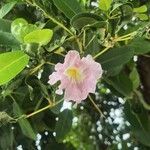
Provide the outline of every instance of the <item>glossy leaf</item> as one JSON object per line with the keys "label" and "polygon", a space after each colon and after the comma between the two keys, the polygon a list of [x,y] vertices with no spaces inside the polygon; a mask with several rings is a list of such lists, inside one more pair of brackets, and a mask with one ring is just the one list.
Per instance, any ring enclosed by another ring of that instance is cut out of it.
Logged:
{"label": "glossy leaf", "polygon": [[[34,141],[36,139],[36,135],[32,128],[32,127],[27,119],[23,118],[21,119],[18,120],[18,121],[21,129],[24,135],[28,137],[29,138],[33,139]],[[22,112],[22,111],[18,104],[15,102],[13,104],[13,111],[16,116],[19,117],[24,114]]]}
{"label": "glossy leaf", "polygon": [[118,66],[114,68],[108,70],[107,73],[108,76],[115,76],[119,74],[123,68],[123,65],[119,66]]}
{"label": "glossy leaf", "polygon": [[29,59],[29,57],[21,51],[16,51],[12,52],[9,52],[1,54],[0,55],[0,85],[2,85],[8,82],[12,79],[19,73],[21,72],[28,63]]}
{"label": "glossy leaf", "polygon": [[126,118],[131,125],[131,128],[134,135],[137,139],[139,141],[143,144],[147,146],[150,146],[150,119],[147,112],[144,110],[140,108],[140,110],[137,110],[137,107],[136,110],[136,111],[140,111],[137,113],[135,113],[132,109],[131,103],[130,105],[129,102],[126,102],[125,105],[125,114]]}
{"label": "glossy leaf", "polygon": [[111,12],[112,13],[113,12],[121,6],[124,4],[122,3],[117,3],[115,4],[114,4],[112,9]]}
{"label": "glossy leaf", "polygon": [[141,20],[145,21],[149,19],[149,16],[146,14],[137,14],[137,17]]}
{"label": "glossy leaf", "polygon": [[100,0],[99,4],[99,8],[104,11],[108,11],[110,9],[112,2],[112,0]]}
{"label": "glossy leaf", "polygon": [[131,73],[130,74],[130,78],[132,82],[133,86],[133,88],[134,90],[138,88],[140,84],[140,78],[138,72],[136,68],[133,68]]}
{"label": "glossy leaf", "polygon": [[67,17],[70,19],[77,14],[82,12],[81,9],[79,2],[76,0],[60,0],[62,1],[58,0],[53,0],[54,3],[59,10],[63,12],[66,16]]}
{"label": "glossy leaf", "polygon": [[133,90],[132,85],[132,83],[130,79],[129,80],[128,76],[123,73],[120,73],[119,75],[112,77],[106,79],[107,83],[111,85],[120,93],[124,96],[129,97],[131,96],[132,88]]}
{"label": "glossy leaf", "polygon": [[24,37],[24,42],[27,43],[39,43],[41,45],[45,45],[49,43],[53,35],[53,31],[49,29],[41,29],[43,30],[38,30],[31,32]]}
{"label": "glossy leaf", "polygon": [[80,29],[84,27],[85,26],[89,25],[93,25],[99,21],[102,21],[102,18],[97,15],[90,13],[82,13],[75,15],[71,20],[71,25],[75,28]]}
{"label": "glossy leaf", "polygon": [[120,6],[121,14],[122,14],[121,17],[122,21],[130,21],[133,16],[133,7],[130,3],[126,3],[125,5]]}
{"label": "glossy leaf", "polygon": [[3,18],[6,14],[10,12],[13,7],[14,7],[17,2],[15,1],[8,3],[3,6],[0,10],[0,18]]}
{"label": "glossy leaf", "polygon": [[150,52],[150,41],[146,39],[142,38],[144,37],[140,37],[135,39],[129,44],[129,46],[132,50],[133,49],[135,54],[142,54]]}
{"label": "glossy leaf", "polygon": [[16,26],[20,25],[18,26],[28,25],[28,23],[25,19],[21,18],[18,18],[13,21],[11,26],[13,27],[11,28],[15,28],[15,26]]}
{"label": "glossy leaf", "polygon": [[107,52],[103,54],[97,58],[97,61],[101,63],[102,67],[104,70],[108,70],[116,67],[119,66],[126,64],[133,56],[133,50],[130,48],[126,46],[122,46],[124,47],[115,48],[111,49]]}
{"label": "glossy leaf", "polygon": [[59,119],[56,124],[55,130],[56,134],[56,140],[60,142],[61,141],[62,141],[69,132],[71,128],[72,124],[73,115],[71,110],[65,109],[64,111],[60,113],[58,117]]}
{"label": "glossy leaf", "polygon": [[[86,32],[86,44],[87,46],[85,52],[85,56],[89,54],[93,55],[93,56],[97,54],[99,51],[99,50],[101,47],[99,43],[97,38],[98,36],[97,37],[95,32],[91,32],[91,30],[88,32]],[[94,38],[92,42],[90,42],[92,38]]]}
{"label": "glossy leaf", "polygon": [[147,6],[145,5],[143,5],[139,7],[133,9],[133,12],[140,13],[148,12],[147,11]]}
{"label": "glossy leaf", "polygon": [[11,32],[14,36],[15,38],[21,42],[24,42],[24,37],[31,32],[35,30],[39,29],[36,25],[28,24],[28,22],[26,20],[22,18],[17,18],[19,19],[14,20],[11,25]]}

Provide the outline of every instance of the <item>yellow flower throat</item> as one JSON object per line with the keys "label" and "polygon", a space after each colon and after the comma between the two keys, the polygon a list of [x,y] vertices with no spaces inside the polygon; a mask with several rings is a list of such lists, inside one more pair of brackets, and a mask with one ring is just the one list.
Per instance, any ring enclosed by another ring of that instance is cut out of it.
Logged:
{"label": "yellow flower throat", "polygon": [[82,75],[80,69],[79,69],[75,67],[70,67],[66,70],[65,74],[73,81],[77,81],[77,82],[81,81],[82,77]]}

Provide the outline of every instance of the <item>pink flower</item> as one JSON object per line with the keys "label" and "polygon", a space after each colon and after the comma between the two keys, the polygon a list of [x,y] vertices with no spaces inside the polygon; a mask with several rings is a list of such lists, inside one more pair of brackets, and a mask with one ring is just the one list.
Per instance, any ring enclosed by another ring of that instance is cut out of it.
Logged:
{"label": "pink flower", "polygon": [[88,56],[84,57],[81,59],[79,54],[77,51],[73,50],[70,50],[65,57],[64,63],[59,63],[55,65],[55,71],[57,72],[53,72],[49,77],[49,81],[47,82],[51,85],[55,84],[58,81],[60,81],[60,85],[59,86],[57,91],[56,89],[56,93],[61,95],[62,93],[63,95],[63,90],[65,91],[64,95],[64,99],[67,101],[71,101],[70,100],[80,103],[81,101],[86,99],[89,93],[95,93],[97,80],[101,78],[103,72],[100,64],[94,61],[91,55],[86,55]]}

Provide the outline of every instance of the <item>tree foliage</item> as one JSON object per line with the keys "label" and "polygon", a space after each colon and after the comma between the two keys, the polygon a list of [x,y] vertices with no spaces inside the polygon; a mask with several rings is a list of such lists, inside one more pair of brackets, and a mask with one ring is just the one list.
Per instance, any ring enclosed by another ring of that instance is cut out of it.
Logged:
{"label": "tree foliage", "polygon": [[[0,99],[0,149],[5,150],[7,149],[12,150],[19,146],[25,149],[38,149],[47,150],[51,149],[62,150],[100,150],[133,149],[148,150],[150,146],[150,81],[149,77],[150,73],[150,34],[149,13],[150,5],[149,1],[135,0],[137,1],[123,0],[40,0],[2,0],[0,3]],[[55,90],[58,85],[52,86],[48,84],[48,77],[54,70],[54,65],[59,62],[63,62],[64,58],[68,51],[73,49],[77,50],[81,56],[92,55],[93,59],[101,64],[104,71],[102,79],[98,82],[96,93],[91,95],[84,101],[78,105],[72,102],[66,103],[62,96],[55,94]],[[69,104],[71,109],[64,107]]]}

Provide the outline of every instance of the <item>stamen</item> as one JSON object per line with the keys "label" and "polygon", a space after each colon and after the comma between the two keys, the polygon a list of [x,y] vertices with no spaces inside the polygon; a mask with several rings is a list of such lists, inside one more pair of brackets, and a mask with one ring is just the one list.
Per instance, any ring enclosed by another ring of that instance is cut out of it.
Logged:
{"label": "stamen", "polygon": [[82,80],[83,78],[82,74],[79,68],[74,67],[70,67],[65,71],[65,75],[66,75],[73,81],[78,82]]}

